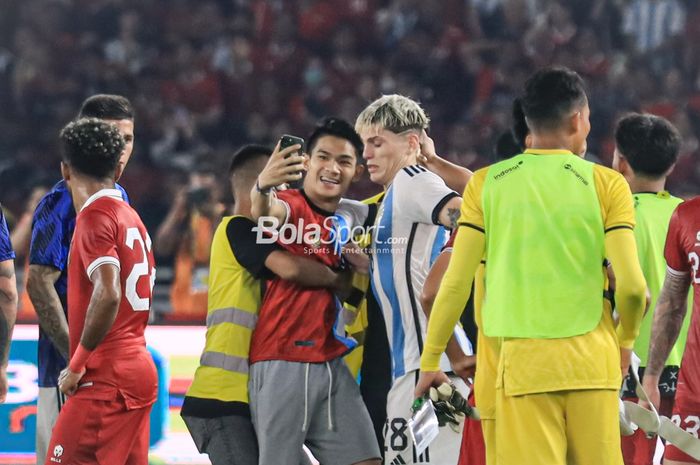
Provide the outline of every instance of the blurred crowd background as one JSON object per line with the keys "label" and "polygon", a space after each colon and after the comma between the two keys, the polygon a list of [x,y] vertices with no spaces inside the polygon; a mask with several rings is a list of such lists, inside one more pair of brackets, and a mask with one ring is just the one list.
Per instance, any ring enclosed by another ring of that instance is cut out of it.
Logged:
{"label": "blurred crowd background", "polygon": [[[255,142],[273,145],[282,133],[305,136],[321,116],[336,115],[352,121],[365,105],[383,93],[402,93],[422,102],[431,117],[431,134],[441,155],[474,170],[491,162],[495,139],[510,125],[511,104],[527,76],[542,65],[561,64],[577,70],[587,82],[592,113],[588,158],[610,165],[613,149],[612,131],[616,120],[627,111],[645,111],[668,117],[680,130],[684,139],[683,151],[668,188],[681,197],[700,193],[700,0],[60,0],[3,0],[0,17],[0,199],[12,226],[33,209],[40,186],[49,186],[59,178],[58,130],[76,115],[82,99],[97,92],[125,94],[136,108],[136,149],[122,182],[154,238],[161,224],[170,221],[171,246],[159,252],[159,278],[169,279],[167,264],[176,265],[177,241],[172,240],[180,211],[200,201],[190,194],[212,177],[221,188],[211,190],[211,202],[229,202],[224,174],[233,151],[242,143]],[[354,186],[352,194],[359,199],[379,190],[367,181]],[[206,255],[195,240],[192,255]]]}

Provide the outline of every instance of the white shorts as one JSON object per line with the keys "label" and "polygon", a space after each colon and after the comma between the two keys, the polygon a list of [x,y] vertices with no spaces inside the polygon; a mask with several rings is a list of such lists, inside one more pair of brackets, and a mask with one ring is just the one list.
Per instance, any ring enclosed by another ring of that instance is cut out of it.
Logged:
{"label": "white shorts", "polygon": [[59,413],[66,400],[64,395],[60,391],[58,387],[39,387],[39,393],[37,405],[36,424],[36,463],[39,465],[44,465],[48,447],[51,437],[53,428],[56,422]]}
{"label": "white shorts", "polygon": [[[420,456],[416,455],[411,436],[408,427],[408,420],[411,416],[411,406],[413,402],[415,386],[418,376],[418,370],[407,373],[403,376],[395,380],[388,394],[387,403],[387,420],[384,427],[384,446],[385,452],[384,465],[417,464],[442,465],[458,463],[462,439],[461,428],[459,433],[454,432],[448,425],[441,427],[438,436]],[[469,392],[469,388],[460,377],[450,375],[451,380],[462,395],[467,399]]]}

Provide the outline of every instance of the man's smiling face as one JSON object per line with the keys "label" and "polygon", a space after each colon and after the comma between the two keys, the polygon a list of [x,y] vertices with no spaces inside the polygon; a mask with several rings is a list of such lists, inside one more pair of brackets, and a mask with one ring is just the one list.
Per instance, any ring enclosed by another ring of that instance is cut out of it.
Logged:
{"label": "man's smiling face", "polygon": [[358,155],[352,144],[346,139],[330,135],[324,135],[319,138],[312,148],[307,164],[307,171],[304,182],[304,190],[310,198],[317,198],[325,201],[339,199],[346,193],[351,183],[359,178],[362,172],[362,166],[358,162]]}

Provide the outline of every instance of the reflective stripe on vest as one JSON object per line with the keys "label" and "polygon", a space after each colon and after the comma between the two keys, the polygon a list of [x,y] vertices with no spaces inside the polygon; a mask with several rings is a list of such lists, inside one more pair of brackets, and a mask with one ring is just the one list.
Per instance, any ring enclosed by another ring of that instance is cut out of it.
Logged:
{"label": "reflective stripe on vest", "polygon": [[258,316],[252,313],[233,307],[211,310],[206,319],[206,324],[207,328],[223,323],[230,323],[253,330],[257,322]]}
{"label": "reflective stripe on vest", "polygon": [[249,370],[248,359],[240,357],[228,355],[220,352],[204,352],[200,359],[200,365],[205,366],[219,368],[227,371],[241,373],[247,375]]}

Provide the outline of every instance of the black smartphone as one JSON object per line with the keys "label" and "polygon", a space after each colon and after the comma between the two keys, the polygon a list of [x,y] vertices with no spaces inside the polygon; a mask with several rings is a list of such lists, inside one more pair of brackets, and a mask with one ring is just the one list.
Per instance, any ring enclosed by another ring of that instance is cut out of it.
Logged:
{"label": "black smartphone", "polygon": [[[285,134],[281,136],[280,143],[280,148],[281,150],[294,145],[299,144],[301,148],[298,153],[301,154],[305,143],[303,138]],[[290,153],[287,157],[291,155]]]}
{"label": "black smartphone", "polygon": [[[305,142],[303,138],[302,138],[286,134],[281,136],[280,143],[280,150],[298,144],[302,147],[298,151],[299,156],[303,153],[303,149]],[[302,185],[302,180],[290,182],[288,185],[289,188],[300,188]],[[285,158],[288,158],[292,153],[286,155]]]}

